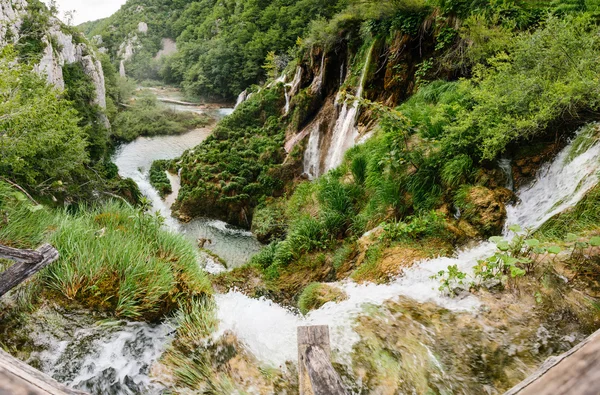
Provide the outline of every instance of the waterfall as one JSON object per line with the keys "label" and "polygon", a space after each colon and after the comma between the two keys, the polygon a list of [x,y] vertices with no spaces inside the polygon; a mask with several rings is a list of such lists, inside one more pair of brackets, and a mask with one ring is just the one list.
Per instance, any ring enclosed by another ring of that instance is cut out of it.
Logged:
{"label": "waterfall", "polygon": [[[300,325],[330,325],[332,348],[338,360],[348,358],[353,346],[359,339],[353,328],[355,318],[364,312],[365,305],[380,305],[387,300],[403,296],[411,298],[417,302],[434,302],[443,307],[457,311],[472,311],[481,305],[473,294],[464,298],[450,298],[439,292],[439,281],[430,277],[451,265],[457,265],[459,271],[471,272],[478,261],[492,255],[496,250],[495,243],[481,242],[476,246],[458,253],[453,257],[424,260],[405,270],[402,276],[388,284],[358,284],[346,282],[332,284],[346,292],[348,299],[338,303],[328,303],[302,318],[266,299],[252,299],[235,290],[216,297],[220,322],[220,333],[231,329],[261,361],[280,367],[287,361],[295,361],[297,357],[296,340],[296,327]],[[577,156],[567,165],[566,161],[572,151],[573,143],[564,149],[554,160],[540,171],[534,184],[516,191],[521,203],[508,208],[507,224],[520,224],[523,228],[535,229],[553,215],[575,205],[589,189],[598,183],[598,172],[600,168],[600,141],[583,152],[576,152]]]}
{"label": "waterfall", "polygon": [[346,151],[355,145],[358,135],[358,130],[356,127],[359,103],[362,96],[367,76],[371,58],[372,48],[369,51],[361,76],[359,84],[355,95],[356,99],[351,103],[344,101],[333,131],[331,143],[325,159],[324,173],[339,166],[342,162]]}
{"label": "waterfall", "polygon": [[510,159],[503,158],[498,161],[498,165],[505,175],[507,179],[506,188],[512,190],[510,191],[514,190],[514,180],[512,172],[512,164]]}
{"label": "waterfall", "polygon": [[309,137],[308,144],[304,154],[304,173],[308,176],[309,180],[312,180],[320,175],[320,152],[319,148],[320,136],[320,122],[316,122],[312,127]]}
{"label": "waterfall", "polygon": [[285,99],[286,103],[284,107],[284,113],[286,116],[289,112],[290,108],[290,94],[288,91],[288,85],[285,85],[284,89]]}
{"label": "waterfall", "polygon": [[290,109],[290,101],[293,96],[298,93],[299,88],[301,83],[302,73],[302,68],[299,66],[297,66],[294,78],[290,83],[285,84],[284,88],[285,92],[285,97],[286,103],[284,109],[284,114],[287,115]]}
{"label": "waterfall", "polygon": [[311,91],[313,94],[320,93],[321,91],[325,76],[325,55],[323,55],[321,59],[320,69],[319,73],[320,74],[315,77],[311,86]]}
{"label": "waterfall", "polygon": [[238,96],[234,109],[237,109],[239,106],[240,105],[249,98],[249,96],[247,90],[243,90]]}

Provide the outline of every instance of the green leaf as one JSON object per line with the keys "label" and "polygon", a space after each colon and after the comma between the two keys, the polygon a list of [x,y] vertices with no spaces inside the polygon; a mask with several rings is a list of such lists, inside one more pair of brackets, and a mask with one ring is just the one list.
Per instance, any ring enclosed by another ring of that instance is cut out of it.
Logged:
{"label": "green leaf", "polygon": [[589,242],[591,246],[596,247],[600,247],[600,237],[592,237]]}
{"label": "green leaf", "polygon": [[36,205],[34,206],[29,206],[28,209],[30,212],[35,212],[39,211],[43,209],[43,206],[41,205]]}
{"label": "green leaf", "polygon": [[572,233],[568,233],[566,237],[566,241],[569,242],[574,242],[578,240],[578,236],[576,234]]}
{"label": "green leaf", "polygon": [[508,242],[506,241],[502,241],[497,244],[497,246],[499,250],[504,252],[509,250],[510,248],[510,246]]}
{"label": "green leaf", "polygon": [[509,230],[510,230],[515,233],[519,233],[523,231],[522,227],[520,225],[516,224],[509,226]]}
{"label": "green leaf", "polygon": [[511,277],[515,278],[516,277],[521,277],[525,275],[526,274],[525,270],[522,269],[516,266],[511,266],[511,270],[510,268],[511,273]]}
{"label": "green leaf", "polygon": [[561,248],[559,246],[553,245],[555,246],[551,246],[547,249],[548,253],[552,254],[556,254],[555,255],[561,252]]}
{"label": "green leaf", "polygon": [[506,240],[503,237],[499,236],[494,236],[489,238],[489,241],[497,244],[498,243]]}
{"label": "green leaf", "polygon": [[525,244],[529,247],[534,248],[532,247],[536,247],[540,245],[540,241],[536,239],[527,239],[529,240],[525,240]]}

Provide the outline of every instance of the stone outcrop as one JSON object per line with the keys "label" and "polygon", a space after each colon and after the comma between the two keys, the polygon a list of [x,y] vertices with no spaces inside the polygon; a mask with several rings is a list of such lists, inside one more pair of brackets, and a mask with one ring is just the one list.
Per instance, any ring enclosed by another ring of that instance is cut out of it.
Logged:
{"label": "stone outcrop", "polygon": [[125,78],[126,76],[125,62],[129,61],[133,56],[136,50],[141,49],[141,44],[137,35],[133,34],[128,37],[127,40],[120,45],[118,53],[118,57],[120,58],[120,66],[119,71],[121,77]]}
{"label": "stone outcrop", "polygon": [[[56,17],[50,17],[46,33],[42,40],[45,46],[40,62],[34,66],[34,71],[46,76],[48,82],[60,89],[65,89],[65,84],[63,73],[63,66],[80,62],[86,75],[90,77],[95,87],[96,95],[93,104],[97,104],[102,108],[106,108],[106,92],[104,75],[101,63],[90,46],[84,42],[78,42],[73,35],[64,31],[64,25]],[[16,43],[19,39],[19,30],[27,12],[27,2],[23,0],[0,0],[0,46]],[[106,116],[101,115],[101,120],[107,128],[111,127]]]}
{"label": "stone outcrop", "polygon": [[26,12],[27,4],[26,0],[13,0],[9,1],[5,0],[0,0],[0,46],[3,46],[14,43],[18,39],[19,33],[23,18],[23,16]]}

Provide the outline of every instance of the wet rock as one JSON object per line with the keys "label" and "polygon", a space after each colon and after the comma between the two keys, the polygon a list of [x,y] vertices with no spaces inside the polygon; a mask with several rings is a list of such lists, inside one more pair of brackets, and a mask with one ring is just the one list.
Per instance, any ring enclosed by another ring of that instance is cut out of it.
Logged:
{"label": "wet rock", "polygon": [[306,314],[310,311],[318,309],[328,302],[339,302],[347,299],[347,294],[342,290],[330,284],[318,283],[314,283],[307,286],[300,296],[299,301],[299,307],[302,313]]}
{"label": "wet rock", "polygon": [[[461,210],[462,214],[461,218],[474,228],[480,236],[486,238],[493,235],[500,234],[502,230],[506,216],[505,200],[509,191],[504,188],[499,189],[499,192],[480,186],[476,186],[462,192],[457,204]],[[462,229],[464,230],[469,228],[463,223]]]}

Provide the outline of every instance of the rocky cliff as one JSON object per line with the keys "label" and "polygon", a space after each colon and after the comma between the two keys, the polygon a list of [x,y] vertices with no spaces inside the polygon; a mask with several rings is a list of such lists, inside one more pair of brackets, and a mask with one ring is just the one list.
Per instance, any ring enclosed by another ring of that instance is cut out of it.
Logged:
{"label": "rocky cliff", "polygon": [[[50,16],[44,29],[42,40],[44,47],[40,61],[33,67],[37,72],[47,77],[48,82],[60,89],[65,89],[65,83],[63,73],[63,66],[80,62],[86,75],[91,79],[95,88],[95,98],[92,104],[97,105],[104,109],[106,108],[106,92],[104,76],[102,65],[94,49],[85,39],[82,34],[70,32],[61,21],[54,17]],[[22,35],[21,28],[28,12],[45,12],[36,10],[29,10],[29,5],[26,0],[0,0],[0,46],[18,43]],[[100,119],[108,129],[110,125],[107,117],[102,114]]]}

